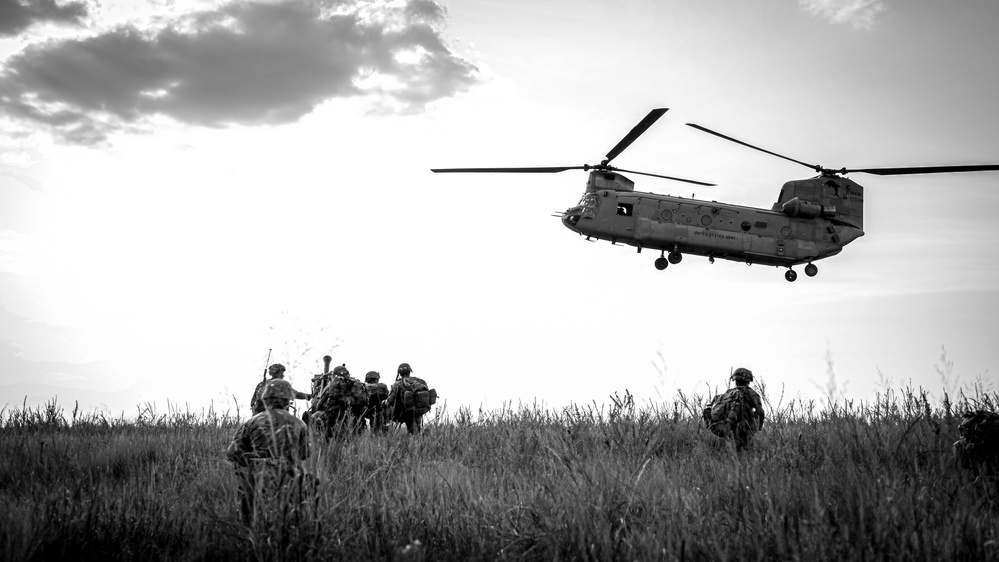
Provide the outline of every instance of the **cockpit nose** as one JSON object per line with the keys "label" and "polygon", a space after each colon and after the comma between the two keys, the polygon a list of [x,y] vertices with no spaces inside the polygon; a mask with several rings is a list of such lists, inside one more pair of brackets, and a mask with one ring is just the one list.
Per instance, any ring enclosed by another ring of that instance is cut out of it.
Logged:
{"label": "cockpit nose", "polygon": [[582,206],[576,206],[565,211],[562,216],[562,223],[568,228],[572,230],[577,230],[577,225],[582,213]]}

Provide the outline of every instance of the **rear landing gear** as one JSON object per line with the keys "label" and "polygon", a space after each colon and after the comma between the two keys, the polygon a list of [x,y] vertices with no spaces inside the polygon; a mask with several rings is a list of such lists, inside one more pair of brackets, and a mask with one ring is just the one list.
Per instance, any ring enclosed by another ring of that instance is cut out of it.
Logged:
{"label": "rear landing gear", "polygon": [[805,266],[804,271],[807,276],[812,277],[816,275],[818,271],[817,266],[811,263],[810,263]]}
{"label": "rear landing gear", "polygon": [[668,254],[668,261],[673,264],[679,264],[682,259],[682,254],[678,251],[674,250]]}
{"label": "rear landing gear", "polygon": [[664,257],[660,257],[655,260],[654,264],[656,268],[661,271],[666,269],[669,265],[669,261]]}
{"label": "rear landing gear", "polygon": [[787,269],[789,270],[785,273],[785,279],[789,282],[794,282],[797,278],[797,273],[791,269]]}

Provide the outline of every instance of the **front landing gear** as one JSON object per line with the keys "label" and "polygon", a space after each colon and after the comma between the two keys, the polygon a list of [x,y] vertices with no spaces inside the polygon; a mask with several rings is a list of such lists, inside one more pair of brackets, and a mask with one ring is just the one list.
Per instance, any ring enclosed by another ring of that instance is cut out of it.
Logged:
{"label": "front landing gear", "polygon": [[818,271],[817,266],[811,263],[810,263],[805,266],[804,271],[807,276],[812,277],[816,275]]}
{"label": "front landing gear", "polygon": [[789,282],[794,282],[797,278],[797,274],[794,270],[790,269],[788,269],[788,270],[785,274],[785,279]]}

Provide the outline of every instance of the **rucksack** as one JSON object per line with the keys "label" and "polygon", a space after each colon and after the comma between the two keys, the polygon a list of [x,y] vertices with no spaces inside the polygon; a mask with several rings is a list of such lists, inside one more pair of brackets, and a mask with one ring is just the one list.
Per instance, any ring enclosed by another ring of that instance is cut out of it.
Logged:
{"label": "rucksack", "polygon": [[389,394],[389,389],[385,383],[367,383],[368,397],[368,406],[371,408],[378,408],[383,400],[387,399]]}
{"label": "rucksack", "polygon": [[250,403],[252,413],[255,414],[265,411],[265,407],[261,395],[263,389],[266,381],[262,381],[257,384],[254,390]]}
{"label": "rucksack", "polygon": [[407,412],[417,416],[423,415],[429,412],[431,406],[436,403],[437,395],[436,390],[428,388],[425,380],[412,376],[401,378],[402,402],[403,409]]}
{"label": "rucksack", "polygon": [[753,409],[750,391],[749,387],[741,387],[737,386],[716,397],[712,402],[710,409],[711,425],[726,424],[731,428],[741,422],[752,422],[754,418],[752,410]]}
{"label": "rucksack", "polygon": [[312,377],[311,384],[311,393],[313,397],[318,398],[322,392],[330,382],[331,375],[327,373],[325,374],[319,374]]}
{"label": "rucksack", "polygon": [[350,377],[334,377],[327,389],[329,397],[322,406],[325,409],[351,409],[356,406],[365,407],[368,402],[368,393],[366,385],[360,381]]}

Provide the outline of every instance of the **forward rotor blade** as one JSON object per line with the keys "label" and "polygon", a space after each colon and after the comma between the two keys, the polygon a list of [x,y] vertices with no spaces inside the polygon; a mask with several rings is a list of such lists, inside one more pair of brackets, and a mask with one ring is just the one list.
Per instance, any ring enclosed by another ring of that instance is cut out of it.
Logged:
{"label": "forward rotor blade", "polygon": [[626,170],[618,168],[613,168],[615,171],[641,175],[671,180],[688,183],[705,186],[716,186],[716,184],[681,178],[663,175],[642,172],[631,170]]}
{"label": "forward rotor blade", "polygon": [[976,172],[981,171],[999,171],[999,165],[959,165],[957,166],[940,166],[918,167],[875,168],[845,169],[841,170],[840,173],[849,173],[853,172],[866,173],[885,176],[888,175],[906,175],[919,174],[942,173]]}
{"label": "forward rotor blade", "polygon": [[732,142],[772,155],[801,165],[820,172],[822,170],[821,166],[810,164],[782,155],[753,145],[725,135],[698,125],[691,123],[687,123],[688,126],[719,137]]}
{"label": "forward rotor blade", "polygon": [[585,169],[584,166],[570,166],[568,167],[514,167],[492,168],[446,168],[430,169],[435,173],[556,173],[568,170],[579,169]]}
{"label": "forward rotor blade", "polygon": [[610,162],[631,144],[659,119],[664,113],[668,111],[668,108],[658,108],[650,111],[645,118],[641,121],[613,148],[607,154],[604,164]]}

